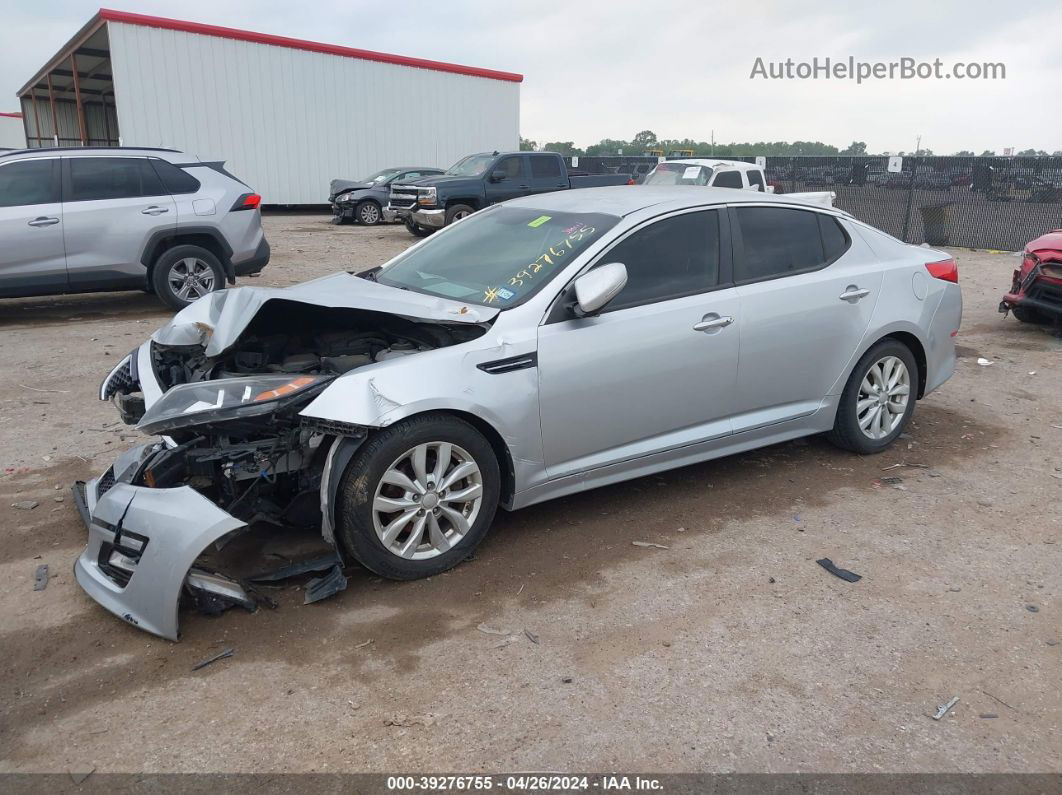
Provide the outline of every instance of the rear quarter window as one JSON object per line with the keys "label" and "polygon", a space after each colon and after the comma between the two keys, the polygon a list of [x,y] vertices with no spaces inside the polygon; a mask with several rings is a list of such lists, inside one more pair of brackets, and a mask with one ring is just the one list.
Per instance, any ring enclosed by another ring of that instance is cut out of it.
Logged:
{"label": "rear quarter window", "polygon": [[171,194],[185,194],[198,192],[202,184],[194,177],[182,169],[164,160],[153,158],[151,162],[153,166],[167,192]]}

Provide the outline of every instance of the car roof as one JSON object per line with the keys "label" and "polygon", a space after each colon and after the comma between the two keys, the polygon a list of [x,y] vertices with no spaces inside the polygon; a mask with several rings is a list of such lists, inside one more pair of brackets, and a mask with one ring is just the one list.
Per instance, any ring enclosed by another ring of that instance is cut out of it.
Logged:
{"label": "car roof", "polygon": [[613,215],[625,216],[650,207],[658,207],[665,211],[710,205],[760,203],[796,206],[839,215],[846,215],[837,209],[812,204],[782,195],[717,187],[621,185],[614,186],[576,189],[539,194],[507,201],[505,206],[531,208],[545,211],[568,212],[596,212]]}

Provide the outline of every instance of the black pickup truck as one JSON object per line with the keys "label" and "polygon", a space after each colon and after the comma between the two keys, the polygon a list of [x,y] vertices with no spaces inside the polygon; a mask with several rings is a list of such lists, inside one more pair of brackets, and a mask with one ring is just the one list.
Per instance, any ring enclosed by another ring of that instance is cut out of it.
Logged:
{"label": "black pickup truck", "polygon": [[412,234],[423,237],[484,207],[511,199],[539,193],[578,188],[633,184],[630,176],[620,174],[590,175],[568,171],[561,155],[550,152],[497,152],[468,155],[442,174],[417,181],[392,184],[387,212],[387,216],[403,221]]}

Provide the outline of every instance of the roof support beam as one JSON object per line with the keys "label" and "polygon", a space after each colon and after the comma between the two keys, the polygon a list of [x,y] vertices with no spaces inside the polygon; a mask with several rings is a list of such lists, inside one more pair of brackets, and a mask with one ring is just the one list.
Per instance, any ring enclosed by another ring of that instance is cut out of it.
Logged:
{"label": "roof support beam", "polygon": [[53,82],[50,72],[47,76],[47,81],[51,113],[53,125],[53,139],[55,147],[59,145],[58,126],[54,95]]}
{"label": "roof support beam", "polygon": [[75,100],[79,126],[79,131],[82,145],[86,145],[88,140],[86,119],[81,99],[81,92],[79,75],[75,53],[71,53],[70,59],[73,76],[73,83],[75,94]]}
{"label": "roof support beam", "polygon": [[35,124],[35,136],[39,149],[42,145],[40,118],[37,101],[36,92],[34,91],[31,95],[31,99]]}

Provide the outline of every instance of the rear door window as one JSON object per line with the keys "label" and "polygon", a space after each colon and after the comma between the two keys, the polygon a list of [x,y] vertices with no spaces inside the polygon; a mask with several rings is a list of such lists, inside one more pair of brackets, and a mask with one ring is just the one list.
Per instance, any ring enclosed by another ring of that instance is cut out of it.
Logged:
{"label": "rear door window", "polygon": [[58,176],[59,158],[38,159],[8,163],[0,167],[0,207],[30,206],[34,205],[58,203],[60,199],[60,192]]}
{"label": "rear door window", "polygon": [[556,181],[561,175],[560,162],[558,158],[550,156],[536,156],[532,155],[530,159],[532,175],[533,179],[537,180]]}
{"label": "rear door window", "polygon": [[737,282],[742,283],[757,281],[820,269],[833,261],[847,248],[848,240],[841,228],[837,228],[844,240],[844,247],[838,253],[838,242],[835,231],[830,230],[830,253],[837,256],[827,256],[819,213],[789,208],[757,207],[737,207],[736,214],[741,234],[743,254],[735,264]]}
{"label": "rear door window", "polygon": [[717,171],[712,186],[732,188],[744,188],[740,171]]}
{"label": "rear door window", "polygon": [[167,194],[159,177],[146,158],[96,157],[69,157],[70,192],[65,198],[66,202],[101,200],[156,196],[162,196]]}
{"label": "rear door window", "polygon": [[762,175],[757,171],[749,171],[747,174],[750,186],[761,192],[765,192],[765,187]]}

